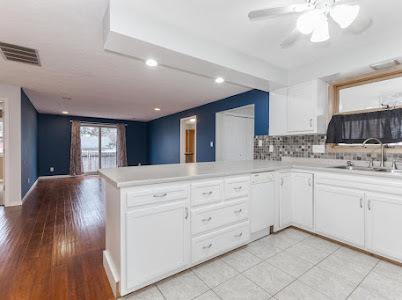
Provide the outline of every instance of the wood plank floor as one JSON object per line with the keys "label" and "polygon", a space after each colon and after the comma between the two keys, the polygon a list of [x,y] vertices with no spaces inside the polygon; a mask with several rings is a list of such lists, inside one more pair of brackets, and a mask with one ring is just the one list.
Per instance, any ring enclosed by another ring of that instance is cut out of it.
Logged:
{"label": "wood plank floor", "polygon": [[102,263],[102,251],[105,247],[104,234],[104,206],[102,182],[97,176],[82,178],[54,179],[39,182],[22,207],[0,208],[0,299],[114,299],[105,274]]}

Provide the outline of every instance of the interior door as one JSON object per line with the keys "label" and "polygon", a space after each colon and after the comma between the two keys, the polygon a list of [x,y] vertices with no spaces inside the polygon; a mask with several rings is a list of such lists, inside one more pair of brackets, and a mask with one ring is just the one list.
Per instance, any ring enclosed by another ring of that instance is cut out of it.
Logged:
{"label": "interior door", "polygon": [[315,188],[315,222],[316,232],[351,244],[360,247],[364,247],[365,219],[365,212],[364,208],[365,204],[363,192],[356,190],[317,184]]}
{"label": "interior door", "polygon": [[367,194],[367,224],[366,228],[367,248],[372,251],[402,261],[402,197],[388,195],[369,193],[371,194]]}

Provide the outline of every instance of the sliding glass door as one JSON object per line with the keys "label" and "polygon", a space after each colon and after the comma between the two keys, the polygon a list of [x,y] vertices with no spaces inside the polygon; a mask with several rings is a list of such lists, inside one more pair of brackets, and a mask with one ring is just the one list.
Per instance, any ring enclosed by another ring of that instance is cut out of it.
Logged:
{"label": "sliding glass door", "polygon": [[117,149],[116,145],[117,135],[117,127],[92,125],[81,125],[81,156],[83,167],[83,173],[96,173],[98,169],[105,168],[112,168],[117,166]]}

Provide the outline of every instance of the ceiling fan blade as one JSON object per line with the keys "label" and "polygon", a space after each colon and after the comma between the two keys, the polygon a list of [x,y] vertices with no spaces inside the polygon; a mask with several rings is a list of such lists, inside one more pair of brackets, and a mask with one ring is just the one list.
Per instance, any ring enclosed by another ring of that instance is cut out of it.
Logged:
{"label": "ceiling fan blade", "polygon": [[277,7],[251,11],[248,15],[248,16],[251,21],[255,21],[267,19],[280,17],[286,15],[299,14],[303,12],[311,9],[311,7],[306,3],[304,4],[295,4],[284,7]]}
{"label": "ceiling fan blade", "polygon": [[355,4],[359,2],[359,0],[336,0],[335,3],[336,5],[341,4]]}
{"label": "ceiling fan blade", "polygon": [[296,41],[300,38],[300,34],[298,30],[296,28],[289,36],[282,41],[280,45],[282,49],[285,49],[290,47],[294,45]]}
{"label": "ceiling fan blade", "polygon": [[373,24],[374,23],[372,18],[360,18],[353,22],[347,29],[347,31],[352,33],[355,34],[360,34],[364,32],[370,28]]}

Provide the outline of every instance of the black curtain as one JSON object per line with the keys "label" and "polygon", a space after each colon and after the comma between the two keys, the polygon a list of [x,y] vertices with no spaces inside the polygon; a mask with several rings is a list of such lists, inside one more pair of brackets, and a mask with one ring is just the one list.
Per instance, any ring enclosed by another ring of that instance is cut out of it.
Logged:
{"label": "black curtain", "polygon": [[340,115],[333,116],[328,126],[326,143],[345,143],[347,144],[362,143],[368,138],[377,138],[384,143],[396,143],[402,141],[402,108],[396,109],[364,113]]}

